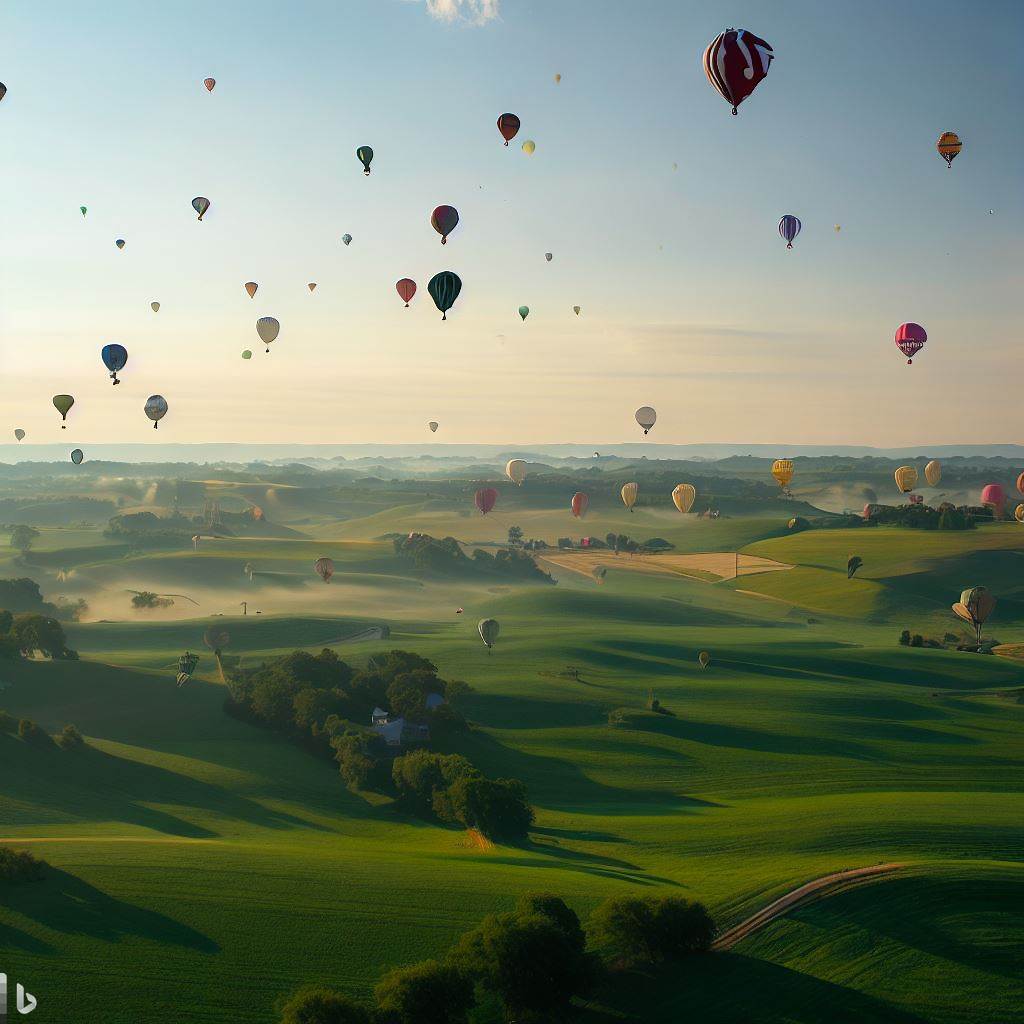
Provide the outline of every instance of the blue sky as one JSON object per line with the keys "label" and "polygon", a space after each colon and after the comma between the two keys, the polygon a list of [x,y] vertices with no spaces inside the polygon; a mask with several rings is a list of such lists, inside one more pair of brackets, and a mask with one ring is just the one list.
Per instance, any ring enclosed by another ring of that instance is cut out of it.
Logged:
{"label": "blue sky", "polygon": [[[156,391],[170,402],[160,441],[614,442],[638,439],[632,410],[649,403],[660,411],[652,441],[885,444],[1020,441],[1021,132],[1023,6],[1009,3],[715,3],[489,0],[486,18],[442,18],[418,0],[270,3],[15,3],[0,11],[0,114],[6,187],[0,200],[0,391],[7,431],[21,425],[35,441],[155,440],[141,406]],[[708,41],[729,25],[746,28],[771,42],[778,59],[737,118],[706,82],[699,58]],[[442,268],[459,272],[465,290],[444,324],[426,294],[427,279]],[[891,340],[902,320],[924,323],[930,343],[908,369]],[[98,352],[114,340],[130,350],[122,386],[112,390]],[[443,249],[428,217],[440,202],[457,206],[463,222]],[[965,149],[948,172],[934,145],[942,130],[959,131]],[[266,356],[253,329],[259,315],[277,316],[283,331]],[[494,119],[506,109],[522,117],[520,137],[504,149]],[[775,230],[782,213],[800,216],[804,229],[790,253]],[[49,397],[65,390],[78,399],[63,437]],[[393,289],[407,275],[421,287],[408,311]],[[353,152],[364,143],[377,152],[367,179]],[[201,225],[189,206],[197,194],[214,204]],[[248,279],[261,283],[255,301],[241,287]],[[538,144],[530,158],[517,145],[528,137]]]}

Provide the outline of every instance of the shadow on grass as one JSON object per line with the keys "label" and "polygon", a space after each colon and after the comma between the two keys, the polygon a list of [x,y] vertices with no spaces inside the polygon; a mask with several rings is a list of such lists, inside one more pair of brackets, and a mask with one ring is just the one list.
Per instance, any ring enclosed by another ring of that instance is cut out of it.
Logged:
{"label": "shadow on grass", "polygon": [[4,905],[52,930],[68,934],[79,934],[113,943],[127,936],[139,937],[164,944],[187,948],[210,954],[218,952],[220,947],[212,940],[200,932],[163,915],[117,899],[71,874],[51,867],[44,881],[31,884],[5,887],[3,897]]}

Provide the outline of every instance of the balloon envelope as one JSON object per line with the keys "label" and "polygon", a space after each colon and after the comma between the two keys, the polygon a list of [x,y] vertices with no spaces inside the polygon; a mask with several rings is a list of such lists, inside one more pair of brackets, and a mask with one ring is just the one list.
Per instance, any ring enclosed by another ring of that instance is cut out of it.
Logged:
{"label": "balloon envelope", "polygon": [[62,421],[66,421],[67,414],[76,401],[72,395],[57,395],[52,397],[52,403],[57,410],[62,416]]}
{"label": "balloon envelope", "polygon": [[116,239],[115,244],[119,250],[123,250],[126,244],[123,239]]}
{"label": "balloon envelope", "polygon": [[1014,511],[1014,517],[1016,521],[1024,523],[1024,503],[1017,505]]}
{"label": "balloon envelope", "polygon": [[894,477],[897,487],[903,493],[907,493],[913,489],[918,480],[918,471],[912,466],[904,465],[896,469],[894,473]]}
{"label": "balloon envelope", "polygon": [[1022,494],[1024,494],[1024,471],[1017,477],[1016,484],[1017,490]]}
{"label": "balloon envelope", "polygon": [[527,465],[525,461],[521,459],[513,459],[506,462],[505,472],[506,476],[514,483],[518,486],[521,486],[525,479],[527,474]]}
{"label": "balloon envelope", "polygon": [[17,440],[20,441],[26,436],[26,432],[21,428],[15,428],[14,433]]}
{"label": "balloon envelope", "polygon": [[192,200],[192,206],[198,214],[198,220],[202,221],[204,215],[210,207],[210,201],[205,197],[197,197]]}
{"label": "balloon envelope", "polygon": [[947,162],[947,166],[951,167],[951,163],[960,152],[962,148],[962,142],[956,133],[952,132],[943,132],[940,136],[936,144],[937,151],[943,159]]}
{"label": "balloon envelope", "polygon": [[1006,502],[1006,494],[1002,486],[996,483],[990,483],[983,488],[980,497],[981,505],[991,505],[1001,515]]}
{"label": "balloon envelope", "polygon": [[152,301],[151,304],[151,308],[153,312],[158,312],[161,305],[159,301]]}
{"label": "balloon envelope", "polygon": [[317,287],[317,282],[309,282],[307,285],[308,290],[312,293]]}
{"label": "balloon envelope", "polygon": [[462,281],[453,271],[443,271],[433,276],[428,284],[428,291],[435,303],[438,310],[442,311],[442,319],[445,320],[447,311],[451,308],[461,292]]}
{"label": "balloon envelope", "polygon": [[524,322],[530,312],[529,307],[525,305],[521,305],[518,309],[518,312]]}
{"label": "balloon envelope", "polygon": [[692,507],[695,499],[696,493],[694,486],[688,483],[681,483],[675,487],[671,493],[672,500],[679,512],[684,513],[688,513]]}
{"label": "balloon envelope", "polygon": [[478,624],[478,632],[482,640],[489,649],[493,646],[498,637],[500,628],[498,621],[492,618],[480,620]]}
{"label": "balloon envelope", "polygon": [[158,428],[158,423],[168,411],[168,405],[163,396],[157,395],[153,395],[148,398],[145,404],[144,409],[146,416],[152,420],[154,424],[154,429]]}
{"label": "balloon envelope", "polygon": [[576,492],[571,499],[571,508],[573,516],[577,518],[581,518],[585,516],[589,503],[589,499],[588,495],[582,492]]}
{"label": "balloon envelope", "polygon": [[847,571],[848,569],[848,579],[853,577],[857,571],[863,564],[863,560],[858,556],[851,556],[848,560]]}
{"label": "balloon envelope", "polygon": [[531,155],[535,152],[536,146],[535,142],[532,140],[528,140],[523,143],[522,148],[527,155]]}
{"label": "balloon envelope", "polygon": [[87,213],[87,207],[84,206],[80,206],[80,211],[83,217],[85,217]]}
{"label": "balloon envelope", "polygon": [[799,233],[802,225],[799,219],[793,215],[787,214],[781,218],[778,226],[779,234],[787,243],[787,249],[792,249],[792,243]]}
{"label": "balloon envelope", "polygon": [[411,279],[407,278],[403,278],[396,283],[396,290],[404,302],[406,307],[408,307],[417,290],[417,284]]}
{"label": "balloon envelope", "polygon": [[256,282],[250,281],[251,282],[246,282],[244,286],[250,298],[253,298],[259,286]]}
{"label": "balloon envelope", "polygon": [[547,252],[543,255],[545,255],[545,260],[549,262],[553,260],[553,254],[549,252]]}
{"label": "balloon envelope", "polygon": [[216,84],[216,80],[211,77],[205,78],[203,83],[206,88],[208,92],[212,92]]}
{"label": "balloon envelope", "polygon": [[707,669],[711,661],[711,657],[708,651],[700,651],[698,657],[698,661],[702,669]]}
{"label": "balloon envelope", "polygon": [[451,205],[441,205],[435,208],[431,216],[431,224],[440,235],[442,244],[446,244],[447,237],[455,228],[459,222],[459,212]]}
{"label": "balloon envelope", "polygon": [[477,508],[481,513],[485,515],[492,510],[497,501],[498,493],[494,488],[483,488],[476,491],[474,500]]}
{"label": "balloon envelope", "polygon": [[317,559],[314,565],[315,570],[325,583],[329,583],[335,569],[333,560],[327,557],[322,557]]}
{"label": "balloon envelope", "polygon": [[242,352],[242,359],[248,360],[252,358],[252,351],[247,349]]}
{"label": "balloon envelope", "polygon": [[84,458],[84,452],[80,449],[76,448],[71,452],[70,457],[72,462],[77,465],[81,464]]}
{"label": "balloon envelope", "polygon": [[342,242],[347,246],[351,244],[352,238],[351,234],[345,233],[342,237]]}
{"label": "balloon envelope", "polygon": [[620,493],[623,503],[627,509],[632,510],[637,499],[638,491],[638,484],[635,482],[627,482],[621,489]]}
{"label": "balloon envelope", "polygon": [[792,481],[794,474],[794,466],[792,460],[784,459],[779,459],[774,461],[771,469],[771,474],[781,487],[785,488]]}
{"label": "balloon envelope", "polygon": [[573,310],[576,315],[579,316],[581,309],[581,307],[577,305],[578,306],[573,306]]}
{"label": "balloon envelope", "polygon": [[912,358],[924,345],[927,341],[927,333],[921,325],[910,322],[899,325],[894,337],[895,343],[902,353],[908,357],[908,365],[912,364]]}
{"label": "balloon envelope", "polygon": [[645,406],[636,410],[635,415],[636,422],[642,427],[645,435],[648,434],[649,430],[654,426],[657,418],[657,414],[654,408]]}
{"label": "balloon envelope", "polygon": [[431,432],[436,432],[438,428],[439,424],[435,421],[429,421],[428,425]]}
{"label": "balloon envelope", "polygon": [[931,460],[926,465],[924,471],[925,479],[929,486],[936,487],[940,481],[942,473],[941,464],[938,460]]}
{"label": "balloon envelope", "polygon": [[519,117],[512,113],[503,113],[497,120],[497,126],[500,133],[505,141],[506,148],[510,140],[515,137],[519,130],[521,125]]}
{"label": "balloon envelope", "polygon": [[365,175],[370,175],[370,165],[373,159],[374,154],[372,148],[368,146],[360,146],[356,152],[357,157],[363,166]]}
{"label": "balloon envelope", "polygon": [[101,351],[101,357],[104,364],[109,371],[114,384],[119,383],[117,379],[117,373],[126,365],[128,354],[125,348],[118,344],[107,344]]}
{"label": "balloon envelope", "polygon": [[703,55],[703,64],[706,76],[712,87],[731,105],[733,115],[737,114],[737,108],[754,90],[767,74],[774,56],[772,47],[764,40],[743,29],[730,29],[719,34],[708,46]]}
{"label": "balloon envelope", "polygon": [[270,317],[261,317],[256,324],[256,329],[261,341],[267,346],[267,350],[269,353],[269,345],[275,341],[279,334],[280,328],[280,323],[276,318]]}

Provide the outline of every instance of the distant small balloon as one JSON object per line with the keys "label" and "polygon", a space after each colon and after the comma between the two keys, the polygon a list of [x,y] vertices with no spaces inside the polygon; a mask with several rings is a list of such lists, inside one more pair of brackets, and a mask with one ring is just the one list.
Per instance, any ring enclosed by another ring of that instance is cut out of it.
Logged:
{"label": "distant small balloon", "polygon": [[123,239],[116,239],[115,244],[119,250],[123,250],[126,244]]}
{"label": "distant small balloon", "polygon": [[21,428],[15,428],[14,433],[16,438],[19,442],[26,436],[26,432]]}
{"label": "distant small balloon", "polygon": [[104,364],[109,371],[114,385],[120,384],[116,374],[126,365],[128,356],[127,350],[119,344],[107,344],[101,351],[101,357]]}
{"label": "distant small balloon", "polygon": [[374,157],[374,153],[371,147],[367,146],[360,146],[356,152],[357,157],[362,164],[364,169],[364,175],[370,175],[370,165]]}
{"label": "distant small balloon", "polygon": [[437,233],[441,235],[441,243],[446,244],[448,235],[453,231],[459,222],[459,212],[451,205],[441,205],[435,208],[431,216],[431,223]]}
{"label": "distant small balloon", "polygon": [[256,282],[251,281],[246,283],[244,286],[250,298],[253,298],[259,286]]}
{"label": "distant small balloon", "polygon": [[655,424],[657,417],[656,411],[651,407],[644,406],[636,410],[635,415],[636,422],[642,427],[645,435],[647,435],[649,431]]}
{"label": "distant small balloon", "polygon": [[525,305],[521,305],[518,310],[519,315],[520,315],[522,320],[525,321],[530,312],[529,307]]}
{"label": "distant small balloon", "polygon": [[517,115],[510,113],[503,113],[497,120],[498,129],[504,140],[504,145],[507,147],[512,138],[514,138],[520,129],[521,122]]}
{"label": "distant small balloon", "polygon": [[351,244],[352,238],[351,234],[345,233],[342,238],[343,243],[347,246]]}
{"label": "distant small balloon", "polygon": [[256,324],[256,328],[258,335],[263,343],[267,346],[265,350],[269,353],[270,350],[269,345],[274,342],[279,335],[280,327],[279,321],[273,317],[261,317]]}
{"label": "distant small balloon", "polygon": [[161,306],[160,301],[152,301],[151,304],[151,308],[154,313],[158,312]]}
{"label": "distant small balloon", "polygon": [[216,84],[216,80],[212,77],[208,77],[204,79],[204,85],[208,92],[212,92]]}
{"label": "distant small balloon", "polygon": [[144,409],[146,416],[153,421],[154,429],[158,428],[159,420],[165,416],[168,410],[168,405],[163,396],[157,395],[152,395],[147,400],[145,404]]}
{"label": "distant small balloon", "polygon": [[531,155],[535,152],[536,146],[535,142],[532,140],[527,140],[522,144],[522,149],[527,155]]}
{"label": "distant small balloon", "polygon": [[84,206],[80,206],[80,211],[83,217],[85,217],[87,213],[87,207]]}
{"label": "distant small balloon", "polygon": [[429,429],[435,434],[439,426],[438,422],[434,421],[430,421],[428,424]]}
{"label": "distant small balloon", "polygon": [[252,358],[252,351],[247,349],[242,352],[242,359],[248,360]]}
{"label": "distant small balloon", "polygon": [[841,227],[839,224],[835,224],[834,226],[834,230],[837,234],[841,231]]}
{"label": "distant small balloon", "polygon": [[575,315],[579,316],[581,311],[581,307],[577,305],[573,306],[573,310],[575,314]]}
{"label": "distant small balloon", "polygon": [[198,214],[198,220],[202,221],[204,215],[208,210],[210,206],[210,201],[205,197],[200,196],[193,199],[192,202],[192,206]]}
{"label": "distant small balloon", "polygon": [[2,83],[0,83],[0,102],[3,99],[7,91],[7,87]]}
{"label": "distant small balloon", "polygon": [[311,294],[315,290],[317,286],[317,282],[309,282],[306,286]]}
{"label": "distant small balloon", "polygon": [[554,77],[554,80],[556,84],[560,83],[562,77],[560,73],[556,73]]}
{"label": "distant small balloon", "polygon": [[549,252],[545,252],[545,259],[547,262],[551,262],[553,258],[553,254]]}
{"label": "distant small balloon", "polygon": [[68,413],[75,402],[74,396],[64,394],[53,396],[52,403],[57,410],[62,416],[62,429],[66,429],[66,418]]}
{"label": "distant small balloon", "polygon": [[84,458],[84,454],[81,449],[75,448],[70,455],[71,461],[76,465],[80,465]]}
{"label": "distant small balloon", "polygon": [[408,307],[417,290],[417,284],[411,279],[407,278],[403,278],[396,283],[396,290],[404,302],[406,307]]}

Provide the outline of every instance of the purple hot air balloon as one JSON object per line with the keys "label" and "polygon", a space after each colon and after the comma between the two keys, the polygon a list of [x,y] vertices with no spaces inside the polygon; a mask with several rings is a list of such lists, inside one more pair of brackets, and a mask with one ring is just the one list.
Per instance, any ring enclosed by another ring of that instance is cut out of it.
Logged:
{"label": "purple hot air balloon", "polygon": [[895,334],[894,340],[896,345],[907,358],[908,366],[912,363],[913,356],[923,347],[927,340],[927,333],[921,325],[911,322],[907,322],[900,325]]}
{"label": "purple hot air balloon", "polygon": [[788,214],[781,217],[778,227],[779,234],[787,243],[787,249],[793,249],[792,243],[799,233],[801,229],[801,223],[799,219],[793,215]]}

